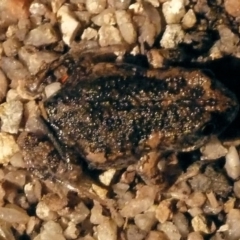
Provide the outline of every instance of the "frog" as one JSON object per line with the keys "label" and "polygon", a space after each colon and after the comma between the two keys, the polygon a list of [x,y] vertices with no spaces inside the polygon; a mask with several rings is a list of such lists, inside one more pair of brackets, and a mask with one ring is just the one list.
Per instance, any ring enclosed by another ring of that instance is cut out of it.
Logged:
{"label": "frog", "polygon": [[[67,72],[67,78],[61,89],[42,102],[43,118],[42,124],[58,153],[67,164],[71,167],[71,158],[79,158],[87,163],[90,169],[106,170],[110,168],[121,169],[133,166],[141,178],[148,184],[152,183],[157,184],[159,180],[158,162],[164,156],[174,153],[192,151],[201,147],[213,136],[219,136],[238,114],[239,104],[236,96],[214,77],[210,71],[203,69],[196,69],[177,67],[167,67],[160,69],[150,69],[123,62],[108,62],[102,61],[97,63],[89,61],[85,63],[79,59],[68,57],[65,61]],[[69,158],[69,148],[73,154]],[[53,163],[58,166],[57,160]]]}

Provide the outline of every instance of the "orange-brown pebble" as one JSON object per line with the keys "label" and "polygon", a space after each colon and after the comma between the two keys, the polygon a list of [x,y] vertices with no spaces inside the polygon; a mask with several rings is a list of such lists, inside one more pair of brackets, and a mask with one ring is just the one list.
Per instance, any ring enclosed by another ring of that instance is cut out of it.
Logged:
{"label": "orange-brown pebble", "polygon": [[225,6],[225,10],[226,8],[227,13],[234,17],[239,17],[240,15],[240,1],[238,0],[225,0],[224,4]]}

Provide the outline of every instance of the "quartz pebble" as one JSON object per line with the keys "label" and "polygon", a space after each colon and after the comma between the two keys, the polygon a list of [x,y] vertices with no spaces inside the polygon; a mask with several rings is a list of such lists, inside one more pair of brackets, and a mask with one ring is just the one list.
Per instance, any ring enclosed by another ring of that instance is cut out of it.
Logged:
{"label": "quartz pebble", "polygon": [[107,218],[105,218],[97,227],[96,233],[97,237],[97,239],[100,239],[117,240],[117,225],[111,220]]}
{"label": "quartz pebble", "polygon": [[194,27],[195,23],[196,25],[197,20],[196,16],[193,10],[191,9],[190,8],[184,16],[182,20],[182,24],[184,29],[188,29]]}
{"label": "quartz pebble", "polygon": [[184,5],[185,1],[183,0],[172,0],[164,2],[162,8],[163,14],[165,18],[167,24],[173,24],[180,23],[180,21],[184,15],[185,13],[185,7]]}
{"label": "quartz pebble", "polygon": [[6,96],[8,86],[8,82],[6,77],[2,70],[0,68],[0,104]]}
{"label": "quartz pebble", "polygon": [[22,223],[24,224],[28,222],[29,218],[29,217],[26,212],[23,211],[22,208],[20,212],[20,208],[16,208],[10,207],[13,205],[9,205],[9,207],[0,207],[0,219],[9,223]]}
{"label": "quartz pebble", "polygon": [[118,10],[114,13],[116,14],[116,18],[119,29],[122,36],[125,41],[129,44],[133,44],[137,39],[137,34],[131,19],[131,16],[127,11],[123,10]]}
{"label": "quartz pebble", "polygon": [[9,162],[11,157],[16,153],[19,152],[19,148],[13,136],[9,134],[5,133],[0,133],[0,162],[1,164],[5,164]]}
{"label": "quartz pebble", "polygon": [[40,219],[48,221],[49,220],[55,220],[57,218],[57,214],[50,209],[45,202],[41,201],[37,204],[36,209],[36,214]]}
{"label": "quartz pebble", "polygon": [[119,31],[116,27],[112,26],[105,25],[101,27],[98,32],[99,36],[99,44],[101,47],[105,47],[110,45],[114,45],[121,44],[122,42],[122,38]]}
{"label": "quartz pebble", "polygon": [[234,17],[239,17],[240,15],[240,1],[238,0],[225,0],[224,3],[225,8],[228,13],[229,14]]}
{"label": "quartz pebble", "polygon": [[202,215],[198,215],[196,216],[191,220],[192,226],[194,230],[194,231],[198,232],[202,232],[206,234],[207,234],[211,233],[210,229],[209,229],[206,217]]}
{"label": "quartz pebble", "polygon": [[183,41],[184,37],[184,32],[182,29],[181,25],[177,24],[169,24],[171,25],[167,25],[161,40],[160,43],[162,47],[169,49],[177,47],[177,45]]}
{"label": "quartz pebble", "polygon": [[73,12],[71,12],[68,6],[64,5],[58,10],[57,15],[57,16],[60,20],[60,27],[62,34],[62,38],[64,42],[68,45],[72,44],[71,43],[74,39],[77,33],[81,26],[80,22],[78,21],[77,21],[76,17]]}
{"label": "quartz pebble", "polygon": [[168,236],[169,240],[180,240],[181,238],[181,236],[176,226],[171,222],[167,221],[168,222],[163,223],[158,226],[158,230],[162,231]]}
{"label": "quartz pebble", "polygon": [[31,30],[26,37],[25,41],[23,42],[27,45],[32,45],[38,47],[55,43],[60,40],[57,33],[53,27],[52,24],[48,23],[45,23]]}
{"label": "quartz pebble", "polygon": [[240,210],[238,209],[231,209],[227,215],[227,219],[226,223],[228,226],[228,231],[226,233],[226,239],[231,240],[235,240],[240,238],[240,228],[235,226],[239,226],[240,222]]}
{"label": "quartz pebble", "polygon": [[57,223],[53,221],[47,221],[43,226],[43,228],[40,234],[33,239],[36,240],[41,240],[54,239],[63,240],[67,239],[63,236],[62,232],[63,232],[61,227],[60,224]]}
{"label": "quartz pebble", "polygon": [[46,86],[45,89],[46,98],[48,98],[58,91],[59,90],[61,89],[61,83],[59,82],[55,82],[53,83],[52,83]]}
{"label": "quartz pebble", "polygon": [[101,12],[106,8],[107,2],[106,0],[86,0],[86,7],[89,12],[93,14],[97,14]]}
{"label": "quartz pebble", "polygon": [[38,51],[34,48],[32,47],[26,46],[19,49],[18,55],[20,59],[27,67],[30,73],[33,75],[37,74],[37,73],[49,64],[58,58],[59,56],[55,53],[48,51]]}
{"label": "quartz pebble", "polygon": [[23,188],[24,184],[25,186],[26,180],[26,173],[24,171],[18,170],[16,171],[12,171],[6,174],[4,178],[4,179],[13,184],[16,186],[20,187],[18,188]]}
{"label": "quartz pebble", "polygon": [[229,149],[229,151],[226,156],[225,168],[229,177],[231,177],[233,179],[237,179],[240,175],[240,161],[238,153],[235,147],[231,146]]}
{"label": "quartz pebble", "polygon": [[94,24],[98,26],[109,25],[114,25],[116,24],[116,20],[114,10],[112,9],[106,9],[104,10],[99,14],[91,18],[91,20]]}
{"label": "quartz pebble", "polygon": [[82,40],[97,40],[98,34],[98,33],[95,29],[88,27],[90,28],[86,28],[83,32],[83,33],[81,37]]}
{"label": "quartz pebble", "polygon": [[22,45],[18,39],[11,37],[13,38],[8,38],[5,42],[4,41],[2,45],[5,55],[8,57],[13,57],[17,55],[18,51],[18,50],[21,46]]}
{"label": "quartz pebble", "polygon": [[3,131],[9,133],[14,134],[18,133],[20,123],[22,118],[23,110],[23,105],[20,101],[16,100],[17,101],[12,101],[4,103],[0,105],[0,117],[2,122],[1,131]]}
{"label": "quartz pebble", "polygon": [[150,211],[148,212],[144,212],[146,213],[136,215],[134,219],[134,221],[137,227],[142,230],[148,232],[149,232],[155,223],[157,222],[155,216],[155,212],[150,212]]}

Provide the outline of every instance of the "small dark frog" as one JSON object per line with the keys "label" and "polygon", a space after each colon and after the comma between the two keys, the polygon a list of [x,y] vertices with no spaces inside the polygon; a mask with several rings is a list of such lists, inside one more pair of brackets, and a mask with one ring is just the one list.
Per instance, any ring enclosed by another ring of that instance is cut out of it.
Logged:
{"label": "small dark frog", "polygon": [[148,70],[135,66],[126,64],[98,63],[89,70],[87,75],[83,75],[80,67],[82,63],[76,62],[71,67],[71,75],[61,90],[44,102],[44,106],[49,124],[60,142],[69,147],[74,148],[93,168],[106,169],[110,167],[119,168],[124,168],[142,159],[156,163],[161,153],[189,151],[199,148],[213,135],[218,135],[229,125],[236,115],[238,108],[236,97],[211,75],[207,71],[172,68],[161,70]]}
{"label": "small dark frog", "polygon": [[219,135],[234,119],[238,110],[238,103],[235,96],[211,75],[207,71],[177,68],[171,68],[159,70],[147,70],[133,65],[121,63],[99,63],[92,66],[83,74],[80,61],[71,62],[68,68],[72,71],[62,89],[53,96],[44,101],[44,107],[50,129],[52,129],[57,140],[63,148],[62,153],[65,147],[73,149],[94,168],[100,169],[117,168],[124,168],[137,162],[137,169],[145,180],[156,177],[157,171],[152,171],[152,166],[157,167],[158,159],[165,153],[191,151],[200,147],[213,135]]}

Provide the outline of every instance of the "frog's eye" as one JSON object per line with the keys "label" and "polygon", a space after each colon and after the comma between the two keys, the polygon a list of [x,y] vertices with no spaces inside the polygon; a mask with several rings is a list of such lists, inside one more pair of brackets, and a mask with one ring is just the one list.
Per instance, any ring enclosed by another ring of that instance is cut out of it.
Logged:
{"label": "frog's eye", "polygon": [[215,129],[215,125],[213,123],[209,122],[207,123],[202,127],[201,131],[202,135],[207,136],[211,135],[214,131]]}

